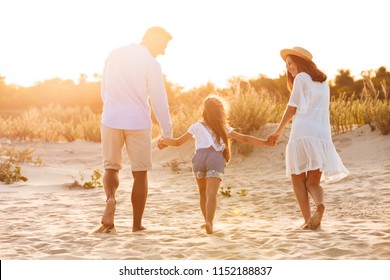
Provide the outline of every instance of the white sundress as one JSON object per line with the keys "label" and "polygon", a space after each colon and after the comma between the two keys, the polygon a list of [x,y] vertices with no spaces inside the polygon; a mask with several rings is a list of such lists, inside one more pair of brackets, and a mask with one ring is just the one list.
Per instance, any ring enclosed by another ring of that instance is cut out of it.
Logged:
{"label": "white sundress", "polygon": [[289,177],[292,173],[296,175],[312,170],[319,170],[323,172],[321,180],[327,182],[334,182],[340,180],[348,175],[349,171],[344,166],[332,142],[329,112],[329,106],[330,94],[327,82],[313,82],[310,76],[306,72],[301,72],[295,77],[290,99],[288,105],[297,108],[292,124],[291,133],[286,149],[286,173]]}

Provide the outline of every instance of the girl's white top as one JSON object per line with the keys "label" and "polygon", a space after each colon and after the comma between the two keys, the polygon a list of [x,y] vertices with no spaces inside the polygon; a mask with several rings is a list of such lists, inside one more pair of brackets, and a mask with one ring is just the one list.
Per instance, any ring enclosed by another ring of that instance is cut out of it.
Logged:
{"label": "girl's white top", "polygon": [[322,82],[313,82],[310,76],[306,72],[301,72],[295,77],[291,94],[288,106],[297,107],[297,110],[293,120],[290,137],[286,149],[286,175],[296,174],[297,175],[307,171],[319,169],[323,172],[322,179],[327,182],[332,182],[337,181],[347,176],[349,172],[343,164],[332,142],[329,112],[329,106],[330,94],[329,87],[326,81]]}
{"label": "girl's white top", "polygon": [[[201,122],[198,122],[192,125],[191,125],[187,132],[190,133],[195,140],[195,149],[197,150],[199,149],[212,147],[217,151],[222,151],[225,149],[225,145],[222,139],[220,139],[220,143],[217,143],[215,134],[213,133],[211,129],[205,127]],[[227,130],[228,130],[228,134],[232,132],[234,128],[228,127]]]}

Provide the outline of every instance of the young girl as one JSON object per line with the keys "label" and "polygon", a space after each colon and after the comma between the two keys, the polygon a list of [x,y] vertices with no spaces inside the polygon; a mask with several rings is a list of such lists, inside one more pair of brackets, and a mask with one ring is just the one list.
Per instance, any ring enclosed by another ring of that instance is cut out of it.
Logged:
{"label": "young girl", "polygon": [[200,206],[205,222],[204,226],[208,234],[213,233],[213,223],[217,202],[217,197],[218,191],[223,175],[225,166],[229,161],[231,156],[230,149],[229,137],[244,143],[256,146],[274,146],[272,139],[264,140],[251,136],[238,133],[234,131],[227,123],[227,116],[224,105],[225,101],[220,97],[212,95],[205,98],[203,106],[203,120],[192,125],[187,132],[178,138],[172,139],[167,139],[161,138],[159,141],[159,147],[166,146],[179,146],[193,137],[195,140],[195,153],[192,160],[193,173],[198,185],[200,197]]}

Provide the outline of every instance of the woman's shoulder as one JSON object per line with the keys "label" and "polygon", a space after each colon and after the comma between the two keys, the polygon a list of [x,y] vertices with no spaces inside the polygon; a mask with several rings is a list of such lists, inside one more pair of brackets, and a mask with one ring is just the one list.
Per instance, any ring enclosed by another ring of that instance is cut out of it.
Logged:
{"label": "woman's shoulder", "polygon": [[301,72],[297,74],[294,80],[294,81],[297,80],[306,81],[310,81],[312,80],[310,75],[308,73],[304,72]]}
{"label": "woman's shoulder", "polygon": [[301,72],[297,74],[293,82],[298,81],[302,83],[306,83],[321,84],[325,83],[326,85],[327,81],[326,80],[323,82],[317,82],[313,81],[312,77],[307,73],[305,72]]}

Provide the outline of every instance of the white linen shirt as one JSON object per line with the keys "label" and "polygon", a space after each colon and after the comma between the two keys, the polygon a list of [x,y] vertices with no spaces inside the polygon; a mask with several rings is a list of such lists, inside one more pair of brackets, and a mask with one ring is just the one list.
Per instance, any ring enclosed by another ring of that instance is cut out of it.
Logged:
{"label": "white linen shirt", "polygon": [[151,111],[148,100],[150,98],[153,109],[162,131],[162,135],[166,138],[172,138],[173,133],[168,104],[167,97],[160,65],[145,46],[137,44],[132,44],[115,49],[111,52],[106,60],[102,80],[101,96],[103,102],[102,123],[111,128],[129,130],[152,129]]}
{"label": "white linen shirt", "polygon": [[[216,138],[214,134],[200,122],[194,123],[196,124],[191,125],[187,132],[190,133],[195,140],[195,150],[212,147],[217,151],[222,151],[225,149],[225,145],[222,139],[220,139],[220,144],[216,143]],[[229,127],[228,128],[228,134],[230,134],[233,130],[233,128]]]}

